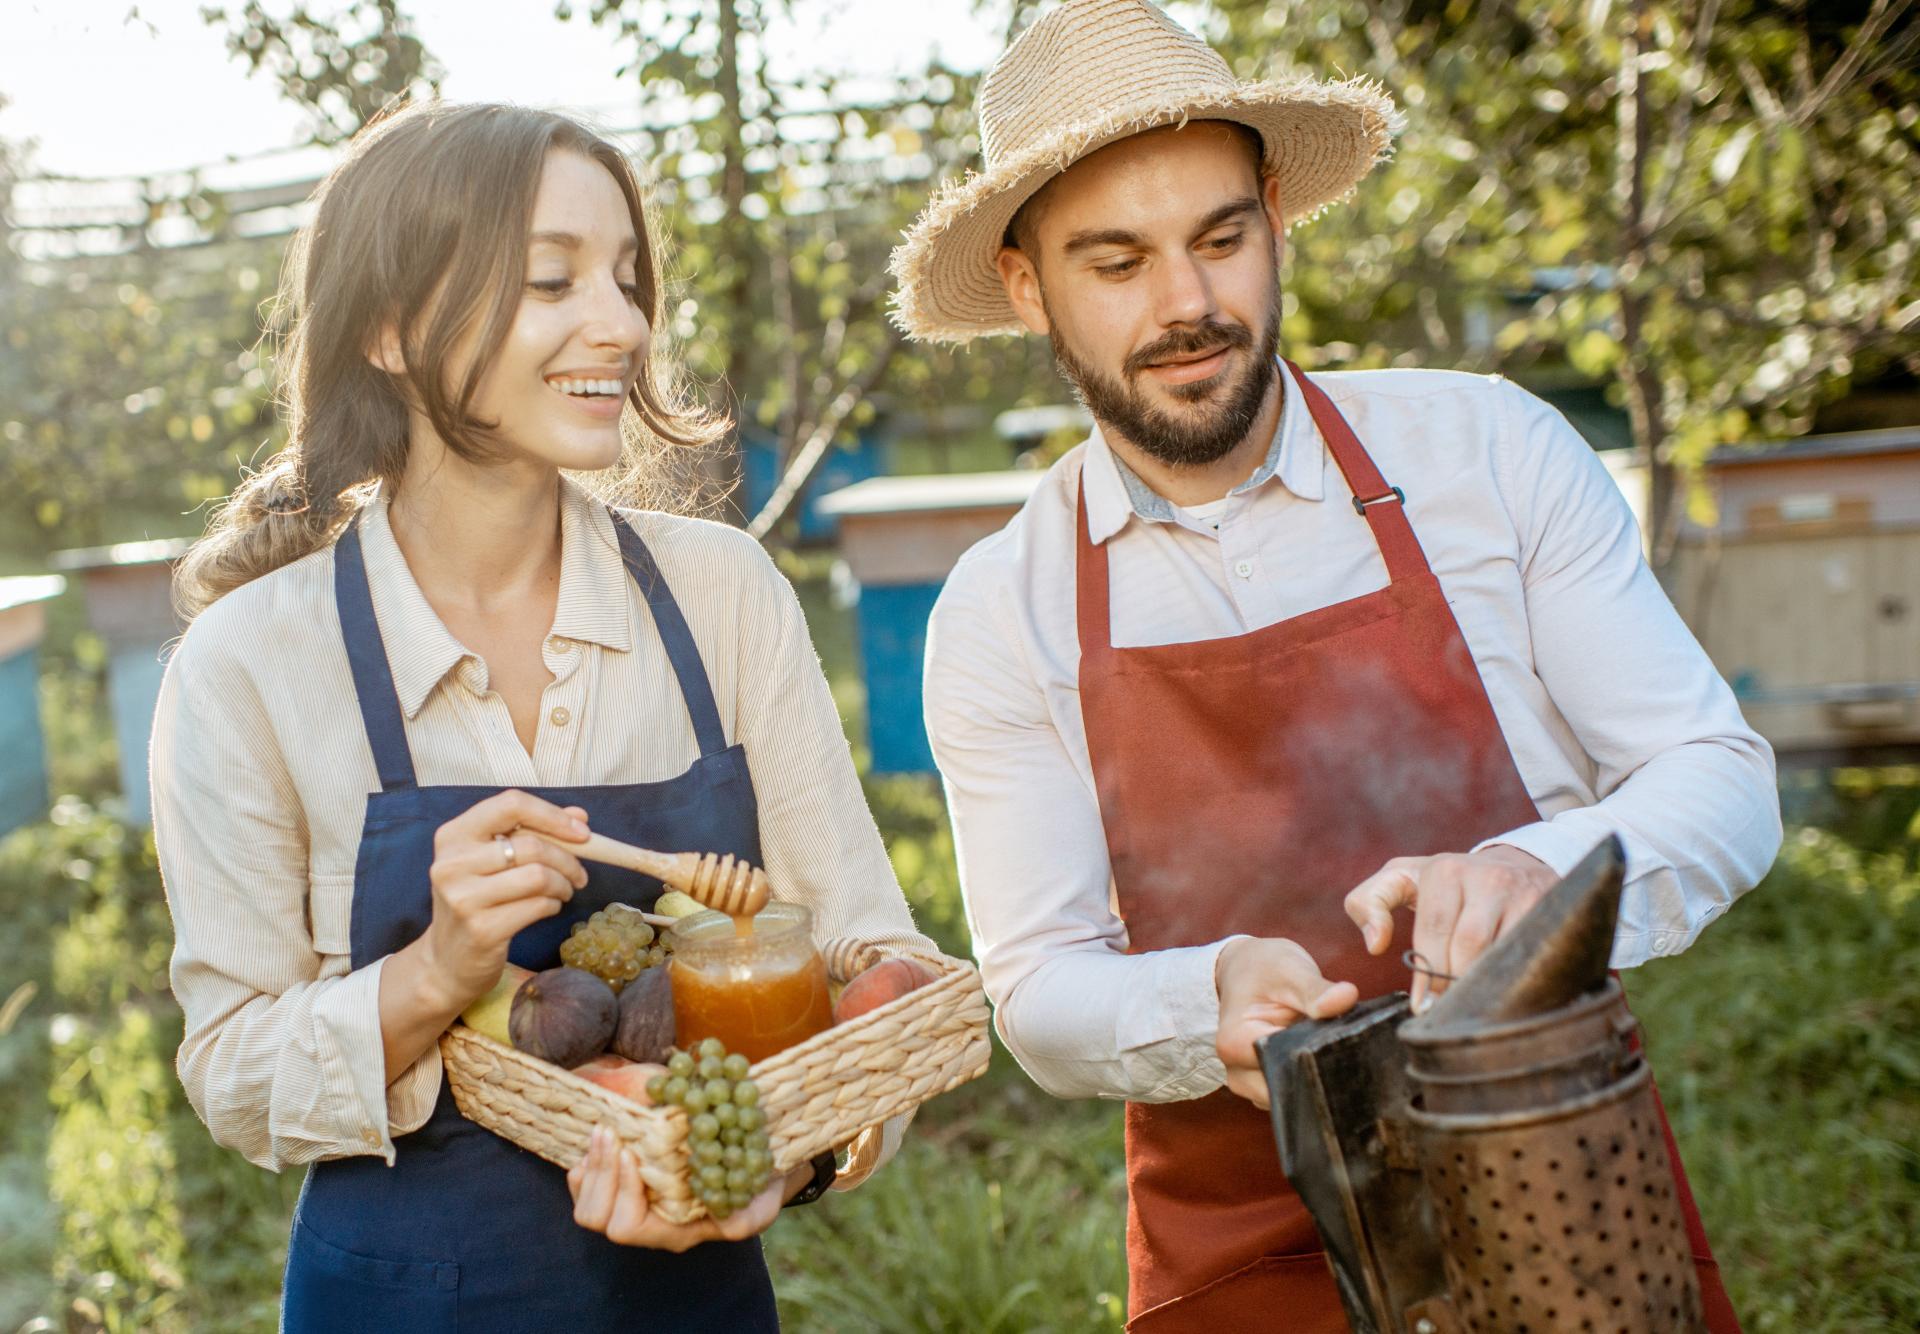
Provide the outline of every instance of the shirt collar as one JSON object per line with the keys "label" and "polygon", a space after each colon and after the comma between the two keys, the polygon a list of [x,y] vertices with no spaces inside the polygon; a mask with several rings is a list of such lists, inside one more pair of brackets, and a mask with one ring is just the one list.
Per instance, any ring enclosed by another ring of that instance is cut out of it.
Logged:
{"label": "shirt collar", "polygon": [[[382,485],[361,515],[360,532],[368,580],[399,703],[407,718],[414,718],[440,682],[469,658],[474,662],[477,689],[486,689],[484,665],[445,626],[422,593],[393,536],[388,511],[390,492]],[[627,652],[632,646],[630,600],[612,513],[573,481],[561,478],[561,581],[551,635]]]}
{"label": "shirt collar", "polygon": [[561,479],[561,524],[562,558],[561,582],[551,634],[556,637],[597,644],[616,651],[629,652],[633,643],[630,580],[623,561],[612,511],[578,484],[565,477]]}
{"label": "shirt collar", "polygon": [[[1282,413],[1264,460],[1247,478],[1228,493],[1233,496],[1250,493],[1275,478],[1293,494],[1304,500],[1321,501],[1324,497],[1325,446],[1284,360],[1277,366],[1283,390]],[[1174,522],[1174,505],[1156,492],[1113,452],[1096,423],[1086,445],[1085,480],[1090,538],[1102,544],[1134,517],[1150,522]]]}

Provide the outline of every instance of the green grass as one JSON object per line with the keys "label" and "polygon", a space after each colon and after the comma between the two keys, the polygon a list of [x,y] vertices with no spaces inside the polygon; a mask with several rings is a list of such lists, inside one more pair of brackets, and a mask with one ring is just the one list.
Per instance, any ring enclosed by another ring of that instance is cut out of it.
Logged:
{"label": "green grass", "polygon": [[[1848,771],[1789,792],[1802,818],[1772,876],[1685,955],[1636,970],[1629,982],[1700,1203],[1746,1326],[1753,1331],[1911,1330],[1920,1320],[1912,1241],[1920,1223],[1920,770]],[[0,841],[0,846],[0,1329],[232,1334],[273,1328],[285,1230],[300,1178],[264,1173],[210,1143],[171,1073],[181,1020],[165,989],[168,927],[149,838],[120,825],[103,795],[114,776],[94,665],[80,636],[62,645],[46,696],[58,784],[93,800],[62,800],[51,819]],[[784,1318],[794,1331],[1117,1331],[1125,1288],[1123,1167],[1118,1107],[1049,1099],[998,1048],[988,1075],[924,1107],[901,1156],[866,1185],[783,1219],[767,1239]],[[868,795],[920,924],[951,952],[967,949],[951,843],[936,784],[899,777],[868,782]],[[803,594],[842,709],[859,714],[847,619],[813,582]]]}
{"label": "green grass", "polygon": [[1920,1235],[1920,887],[1911,840],[1883,852],[1866,852],[1821,829],[1795,829],[1772,876],[1685,955],[1641,970],[1629,981],[1666,1104],[1729,1287],[1750,1331],[1911,1331],[1920,1320],[1920,1267],[1914,1264],[1914,1239]]}

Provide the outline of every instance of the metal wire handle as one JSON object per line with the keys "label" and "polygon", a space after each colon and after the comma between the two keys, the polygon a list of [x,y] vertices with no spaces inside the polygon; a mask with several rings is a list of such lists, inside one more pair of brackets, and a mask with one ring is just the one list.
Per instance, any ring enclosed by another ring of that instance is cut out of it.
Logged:
{"label": "metal wire handle", "polygon": [[1411,971],[1435,979],[1447,982],[1458,980],[1458,975],[1451,974],[1432,967],[1425,957],[1416,950],[1409,948],[1402,955],[1403,964]]}

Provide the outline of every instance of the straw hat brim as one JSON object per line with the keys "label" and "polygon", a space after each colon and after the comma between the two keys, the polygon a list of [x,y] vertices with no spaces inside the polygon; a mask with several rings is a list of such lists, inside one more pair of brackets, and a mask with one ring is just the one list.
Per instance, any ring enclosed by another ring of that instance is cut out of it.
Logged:
{"label": "straw hat brim", "polygon": [[1390,98],[1369,80],[1325,81],[1306,79],[1241,84],[1228,93],[1119,107],[1096,120],[1062,126],[982,173],[969,174],[942,187],[893,253],[890,268],[898,283],[893,320],[909,337],[927,342],[966,343],[975,337],[1026,332],[1006,296],[995,262],[1007,228],[1019,208],[1048,182],[1078,160],[1115,141],[1146,130],[1196,120],[1229,120],[1257,130],[1265,147],[1264,172],[1278,177],[1286,224],[1312,216],[1348,195],[1375,164],[1388,156],[1401,122]]}

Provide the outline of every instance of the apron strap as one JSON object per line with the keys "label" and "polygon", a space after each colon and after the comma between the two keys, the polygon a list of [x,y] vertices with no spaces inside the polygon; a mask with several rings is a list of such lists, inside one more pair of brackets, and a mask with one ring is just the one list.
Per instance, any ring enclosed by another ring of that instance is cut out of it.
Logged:
{"label": "apron strap", "polygon": [[1311,381],[1299,367],[1287,359],[1286,365],[1301,388],[1306,406],[1347,483],[1355,509],[1367,520],[1393,582],[1429,574],[1431,570],[1405,513],[1405,497],[1400,488],[1389,485],[1326,392]]}
{"label": "apron strap", "polygon": [[405,732],[405,722],[372,603],[357,522],[350,523],[334,546],[336,604],[363,721],[383,790],[391,791],[416,787],[415,771]]}
{"label": "apron strap", "polygon": [[610,509],[625,565],[646,600],[683,695],[703,758],[725,752],[727,745],[710,682],[687,623],[651,553],[631,525]]}

